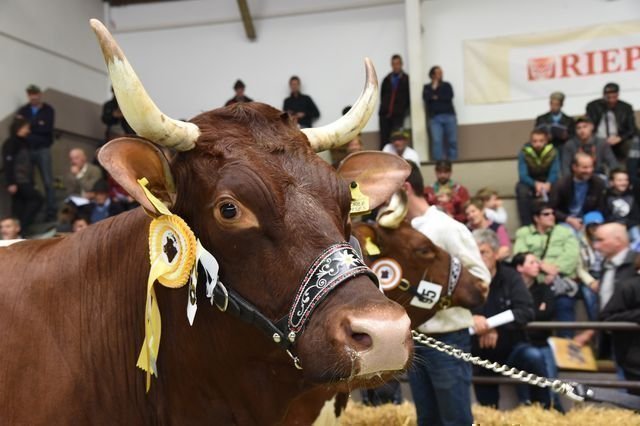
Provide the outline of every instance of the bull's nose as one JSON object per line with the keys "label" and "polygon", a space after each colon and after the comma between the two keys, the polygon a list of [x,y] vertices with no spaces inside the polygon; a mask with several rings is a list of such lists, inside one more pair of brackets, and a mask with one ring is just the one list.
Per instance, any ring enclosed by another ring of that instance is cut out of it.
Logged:
{"label": "bull's nose", "polygon": [[398,315],[379,318],[369,316],[350,316],[345,324],[346,344],[358,353],[360,361],[359,375],[363,375],[385,371],[403,370],[408,360],[411,346],[410,329],[410,320],[405,311]]}

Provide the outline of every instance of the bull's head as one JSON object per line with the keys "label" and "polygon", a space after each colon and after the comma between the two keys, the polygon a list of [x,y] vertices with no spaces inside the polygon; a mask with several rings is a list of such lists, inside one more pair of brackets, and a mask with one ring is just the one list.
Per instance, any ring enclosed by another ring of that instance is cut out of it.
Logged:
{"label": "bull's head", "polygon": [[403,192],[398,192],[392,198],[388,206],[380,210],[376,224],[361,223],[354,225],[353,232],[362,247],[365,260],[381,277],[385,294],[405,307],[414,327],[421,325],[430,318],[439,310],[454,306],[458,306],[470,309],[479,306],[486,298],[488,287],[483,281],[473,275],[463,266],[460,270],[456,259],[410,225],[404,219],[407,212]]}
{"label": "bull's head", "polygon": [[[118,103],[128,122],[141,138],[123,138],[112,141],[100,149],[99,160],[118,182],[151,213],[156,211],[135,181],[146,176],[152,193],[186,221],[205,246],[219,260],[222,281],[252,304],[273,323],[287,316],[300,285],[315,259],[331,245],[349,240],[351,225],[349,217],[351,196],[348,185],[315,153],[346,143],[362,129],[372,112],[377,98],[377,78],[370,62],[366,61],[367,79],[364,91],[349,113],[333,124],[320,128],[301,131],[280,111],[260,103],[241,104],[200,114],[188,122],[173,120],[161,112],[149,97],[128,61],[107,30],[99,21],[91,21],[100,42]],[[412,349],[407,313],[397,304],[384,297],[370,276],[360,273],[343,281],[317,307],[295,341],[294,352],[299,356],[306,378],[317,381],[367,377],[381,371],[403,369]],[[384,194],[372,198],[380,201],[390,196],[397,184],[382,184]],[[171,160],[166,160],[160,147],[172,149]],[[353,260],[347,252],[344,261]],[[385,182],[383,170],[378,178]]]}

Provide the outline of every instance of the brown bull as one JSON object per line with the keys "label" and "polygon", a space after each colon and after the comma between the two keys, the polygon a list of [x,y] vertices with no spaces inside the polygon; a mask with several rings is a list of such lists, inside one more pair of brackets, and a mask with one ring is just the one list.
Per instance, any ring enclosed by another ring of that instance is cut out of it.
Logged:
{"label": "brown bull", "polygon": [[[416,328],[432,317],[439,310],[455,306],[471,309],[483,303],[487,296],[488,288],[484,282],[470,273],[466,268],[462,269],[449,296],[448,291],[449,283],[452,277],[451,272],[452,257],[445,251],[437,246],[427,237],[403,220],[406,213],[400,205],[394,205],[381,210],[378,223],[355,223],[352,232],[358,240],[366,263],[379,273],[383,271],[393,275],[399,271],[400,275],[395,277],[397,284],[385,292],[388,297],[404,306],[412,322],[412,328]],[[342,386],[318,386],[296,399],[289,409],[287,420],[294,424],[311,424],[316,418],[327,401],[336,396],[336,392],[352,391]],[[434,301],[432,308],[425,309],[419,301],[415,303],[420,297],[419,288],[423,280],[441,287],[440,299]],[[348,401],[348,394],[338,393],[335,402],[335,415],[338,416]],[[376,265],[390,265],[389,259],[399,267],[393,271]],[[347,177],[352,177],[354,173],[347,173]],[[382,384],[384,380],[380,379],[377,384]]]}
{"label": "brown bull", "polygon": [[[350,113],[329,126],[302,133],[281,112],[260,103],[242,104],[201,114],[188,122],[173,120],[160,112],[147,95],[128,62],[102,24],[92,21],[104,54],[118,101],[128,122],[144,138],[123,138],[111,142],[98,153],[102,165],[145,207],[116,216],[71,236],[51,240],[22,242],[0,250],[0,424],[272,424],[281,421],[290,402],[317,382],[364,383],[379,372],[403,369],[412,349],[408,317],[402,307],[383,296],[365,267],[347,270],[347,276],[319,303],[297,335],[283,333],[279,320],[297,313],[290,309],[316,258],[328,248],[347,240],[350,233],[350,194],[348,186],[314,152],[344,143],[363,127],[375,105],[376,75],[368,62],[366,88]],[[157,216],[162,210],[145,194],[136,180],[145,177],[152,194],[185,221],[220,264],[220,278],[233,296],[215,303],[227,308],[227,313],[210,306],[202,285],[195,291],[200,305],[192,327],[186,319],[187,288],[172,289],[156,284],[157,303],[162,316],[162,339],[157,360],[157,377],[146,394],[144,374],[135,365],[145,334],[146,281],[150,271],[148,245],[150,216]],[[151,141],[173,149],[170,161]],[[345,265],[355,264],[347,246],[342,253]],[[289,356],[281,347],[287,338],[292,339]],[[390,182],[386,191],[390,195],[400,182]],[[298,370],[290,358],[296,357],[303,370]],[[371,197],[372,208],[381,197]]]}

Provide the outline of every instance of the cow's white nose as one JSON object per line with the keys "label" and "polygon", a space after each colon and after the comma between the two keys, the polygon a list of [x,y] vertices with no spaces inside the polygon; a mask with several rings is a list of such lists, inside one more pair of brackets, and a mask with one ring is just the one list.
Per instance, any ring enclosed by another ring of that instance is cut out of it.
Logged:
{"label": "cow's white nose", "polygon": [[350,316],[344,324],[346,329],[347,345],[353,350],[357,352],[360,363],[358,374],[360,376],[380,372],[402,370],[408,361],[411,346],[410,327],[410,319],[404,311],[400,315],[375,318],[369,316]]}

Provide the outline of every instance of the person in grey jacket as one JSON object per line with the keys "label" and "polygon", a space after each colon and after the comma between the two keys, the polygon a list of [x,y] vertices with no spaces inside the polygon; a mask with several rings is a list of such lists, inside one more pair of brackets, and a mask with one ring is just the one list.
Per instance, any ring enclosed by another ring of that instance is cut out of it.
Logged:
{"label": "person in grey jacket", "polygon": [[594,172],[597,174],[608,175],[609,171],[617,167],[618,163],[609,144],[603,139],[593,135],[594,126],[591,120],[588,116],[581,116],[576,121],[576,136],[564,144],[562,155],[562,176],[571,175],[571,164],[577,152],[583,152],[591,156],[595,161],[595,168]]}

